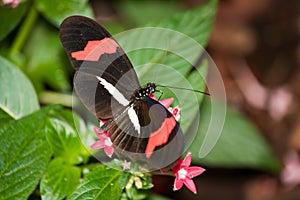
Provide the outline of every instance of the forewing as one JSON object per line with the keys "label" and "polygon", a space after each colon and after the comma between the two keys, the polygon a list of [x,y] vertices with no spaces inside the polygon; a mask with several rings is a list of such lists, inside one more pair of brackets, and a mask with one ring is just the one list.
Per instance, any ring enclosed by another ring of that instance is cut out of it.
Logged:
{"label": "forewing", "polygon": [[104,28],[94,21],[88,18],[80,16],[72,16],[66,19],[65,19],[60,28],[60,38],[62,43],[73,66],[77,71],[74,80],[74,86],[77,94],[85,106],[100,119],[105,119],[112,118],[113,113],[117,113],[125,107],[119,101],[104,85],[99,83],[99,79],[97,76],[102,78],[114,87],[114,89],[118,91],[129,101],[131,96],[136,89],[140,87],[136,74],[128,58],[119,45]]}

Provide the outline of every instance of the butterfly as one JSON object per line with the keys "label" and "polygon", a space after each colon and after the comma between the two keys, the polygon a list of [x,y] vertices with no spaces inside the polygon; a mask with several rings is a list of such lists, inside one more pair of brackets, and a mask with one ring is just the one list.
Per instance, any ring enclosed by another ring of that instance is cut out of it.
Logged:
{"label": "butterfly", "polygon": [[74,78],[74,88],[79,98],[89,111],[93,113],[99,120],[106,121],[100,128],[101,132],[109,131],[110,138],[116,150],[116,155],[120,155],[135,162],[140,162],[149,169],[161,169],[171,165],[179,159],[184,149],[184,141],[182,132],[178,123],[170,112],[158,101],[148,96],[156,92],[156,83],[147,83],[145,87],[141,87],[136,73],[132,65],[127,56],[117,42],[106,29],[93,20],[89,18],[81,16],[72,16],[65,19],[60,27],[60,38],[64,48],[72,64],[76,71]]}

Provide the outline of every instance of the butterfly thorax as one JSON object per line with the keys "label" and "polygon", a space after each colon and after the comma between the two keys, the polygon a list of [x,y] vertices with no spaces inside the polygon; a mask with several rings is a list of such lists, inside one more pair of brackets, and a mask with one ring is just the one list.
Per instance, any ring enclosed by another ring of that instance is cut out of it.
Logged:
{"label": "butterfly thorax", "polygon": [[139,100],[143,99],[147,96],[148,96],[156,91],[156,85],[153,83],[147,83],[146,87],[137,89],[134,93],[131,98],[131,100]]}

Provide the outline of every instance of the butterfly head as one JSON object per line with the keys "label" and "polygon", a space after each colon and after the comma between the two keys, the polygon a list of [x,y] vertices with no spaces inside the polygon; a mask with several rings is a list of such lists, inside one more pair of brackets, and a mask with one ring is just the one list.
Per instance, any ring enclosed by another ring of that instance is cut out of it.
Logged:
{"label": "butterfly head", "polygon": [[148,96],[156,91],[156,85],[153,83],[147,83],[146,87],[137,89],[134,93],[132,97],[132,99],[136,100],[140,100],[147,96]]}

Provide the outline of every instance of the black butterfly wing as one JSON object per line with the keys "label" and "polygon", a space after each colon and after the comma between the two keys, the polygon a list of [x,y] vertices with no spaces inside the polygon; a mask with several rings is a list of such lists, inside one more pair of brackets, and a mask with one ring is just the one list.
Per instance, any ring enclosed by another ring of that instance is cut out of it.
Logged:
{"label": "black butterfly wing", "polygon": [[134,91],[140,87],[137,76],[128,58],[119,45],[104,28],[94,21],[88,18],[80,16],[71,16],[64,20],[60,28],[60,38],[62,43],[73,66],[77,70],[74,80],[74,86],[77,94],[85,106],[100,119],[107,119],[112,118],[113,113],[117,113],[125,107],[127,102],[124,103],[111,94],[103,84],[99,84],[99,78],[105,81],[123,95],[128,102]]}
{"label": "black butterfly wing", "polygon": [[[132,107],[128,107],[125,111],[110,124],[110,133],[111,139],[114,144],[117,153],[121,154],[124,157],[128,156],[130,160],[139,161],[146,165],[148,169],[160,169],[170,165],[176,161],[182,155],[184,148],[184,141],[182,132],[178,123],[169,111],[160,103],[146,96],[144,100],[140,100],[134,103]],[[137,131],[137,121],[134,121],[130,115],[130,109],[133,109],[138,118],[138,123],[140,127],[139,131]]]}

